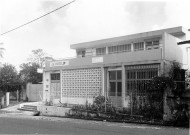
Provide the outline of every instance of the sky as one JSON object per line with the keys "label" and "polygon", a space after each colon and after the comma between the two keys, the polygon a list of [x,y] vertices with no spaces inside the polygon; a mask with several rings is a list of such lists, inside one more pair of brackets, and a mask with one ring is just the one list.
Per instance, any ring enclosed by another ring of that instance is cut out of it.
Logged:
{"label": "sky", "polygon": [[[0,59],[1,62],[12,64],[18,68],[20,64],[27,62],[27,58],[32,54],[32,50],[42,49],[47,53],[55,58],[60,58],[75,57],[75,50],[70,49],[71,44],[79,43],[96,40],[114,37],[155,30],[179,26],[183,26],[185,28],[190,29],[190,18],[189,16],[190,10],[189,6],[190,4],[189,0],[137,0],[139,1],[131,0],[76,0],[75,2],[51,14],[23,27],[9,33],[0,36],[0,46],[5,48],[3,59]],[[65,4],[73,0],[0,0],[0,33],[3,33],[28,22]]]}

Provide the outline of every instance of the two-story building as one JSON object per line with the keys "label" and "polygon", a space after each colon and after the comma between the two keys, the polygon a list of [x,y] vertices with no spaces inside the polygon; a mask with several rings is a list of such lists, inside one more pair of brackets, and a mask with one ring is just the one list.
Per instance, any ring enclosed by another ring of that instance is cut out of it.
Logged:
{"label": "two-story building", "polygon": [[118,37],[82,43],[77,44],[73,44],[69,47],[76,50],[76,58],[51,61],[47,61],[45,67],[43,75],[43,101],[52,101],[55,103],[59,103],[59,101],[63,103],[78,104],[93,103],[94,97],[100,94],[103,95],[111,100],[112,104],[118,107],[128,107],[133,96],[140,97],[138,102],[142,104],[144,103],[143,95],[145,95],[146,86],[145,83],[149,80],[156,76],[166,73],[169,69],[171,62],[175,61],[187,67],[188,67],[187,53],[188,50],[184,47],[178,46],[177,42],[186,40],[190,38],[189,34],[190,32],[182,27],[176,27],[172,28],[141,33]]}

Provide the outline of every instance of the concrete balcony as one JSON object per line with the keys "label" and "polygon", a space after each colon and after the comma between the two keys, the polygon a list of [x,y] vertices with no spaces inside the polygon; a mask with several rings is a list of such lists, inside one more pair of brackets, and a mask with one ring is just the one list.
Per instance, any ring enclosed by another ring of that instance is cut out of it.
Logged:
{"label": "concrete balcony", "polygon": [[160,49],[145,50],[139,51],[126,52],[120,53],[116,53],[100,56],[90,56],[78,58],[66,59],[54,61],[50,61],[46,62],[46,65],[45,70],[56,70],[73,68],[89,66],[100,66],[104,64],[105,65],[120,63],[137,62],[151,61],[160,60],[162,59],[162,48],[158,48]]}

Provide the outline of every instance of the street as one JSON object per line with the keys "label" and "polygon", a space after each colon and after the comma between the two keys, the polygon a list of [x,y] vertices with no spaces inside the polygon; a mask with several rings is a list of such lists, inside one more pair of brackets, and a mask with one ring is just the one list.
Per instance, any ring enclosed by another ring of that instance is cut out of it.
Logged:
{"label": "street", "polygon": [[136,124],[118,123],[103,122],[97,121],[91,121],[74,119],[64,118],[49,117],[35,116],[27,116],[8,114],[0,114],[0,134],[54,134],[75,135],[180,135],[189,135],[189,129],[182,128],[164,127],[157,126],[143,125]]}

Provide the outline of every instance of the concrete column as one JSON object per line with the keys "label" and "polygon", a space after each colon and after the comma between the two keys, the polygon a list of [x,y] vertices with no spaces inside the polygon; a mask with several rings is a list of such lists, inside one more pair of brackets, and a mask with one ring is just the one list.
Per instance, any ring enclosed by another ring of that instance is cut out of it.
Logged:
{"label": "concrete column", "polygon": [[9,99],[10,92],[6,92],[6,106],[10,105],[9,104],[9,101],[10,97]]}
{"label": "concrete column", "polygon": [[101,94],[105,96],[106,97],[107,81],[107,68],[101,67],[102,75],[102,89]]}
{"label": "concrete column", "polygon": [[143,42],[144,48],[145,51],[146,49],[146,42]]}
{"label": "concrete column", "polygon": [[161,61],[160,66],[158,72],[159,77],[160,75],[165,74],[165,68],[164,70],[165,66],[165,65],[164,61]]}
{"label": "concrete column", "polygon": [[103,85],[104,89],[104,96],[107,97],[107,76],[108,72],[107,74],[107,68],[104,68],[104,87]]}
{"label": "concrete column", "polygon": [[126,106],[125,103],[125,92],[126,88],[125,83],[126,85],[125,81],[126,83],[125,77],[126,79],[125,74],[125,67],[126,66],[122,65],[122,106],[125,107]]}
{"label": "concrete column", "polygon": [[3,107],[5,103],[4,102],[5,98],[6,97],[2,96],[1,100],[1,104]]}
{"label": "concrete column", "polygon": [[108,47],[106,47],[106,55],[109,54]]}
{"label": "concrete column", "polygon": [[101,72],[102,76],[101,79],[102,85],[100,93],[102,95],[104,95],[104,91],[105,91],[104,87],[105,83],[104,85],[105,80],[104,82],[105,75],[104,72],[104,67],[101,67]]}
{"label": "concrete column", "polygon": [[19,95],[19,91],[17,89],[17,101],[18,103]]}
{"label": "concrete column", "polygon": [[63,80],[62,75],[62,70],[60,70],[60,87],[61,85],[60,94],[61,94],[60,96],[60,100],[62,103],[62,85],[63,81],[61,80]]}
{"label": "concrete column", "polygon": [[134,49],[134,45],[135,44],[131,43],[131,50],[133,53]]}

